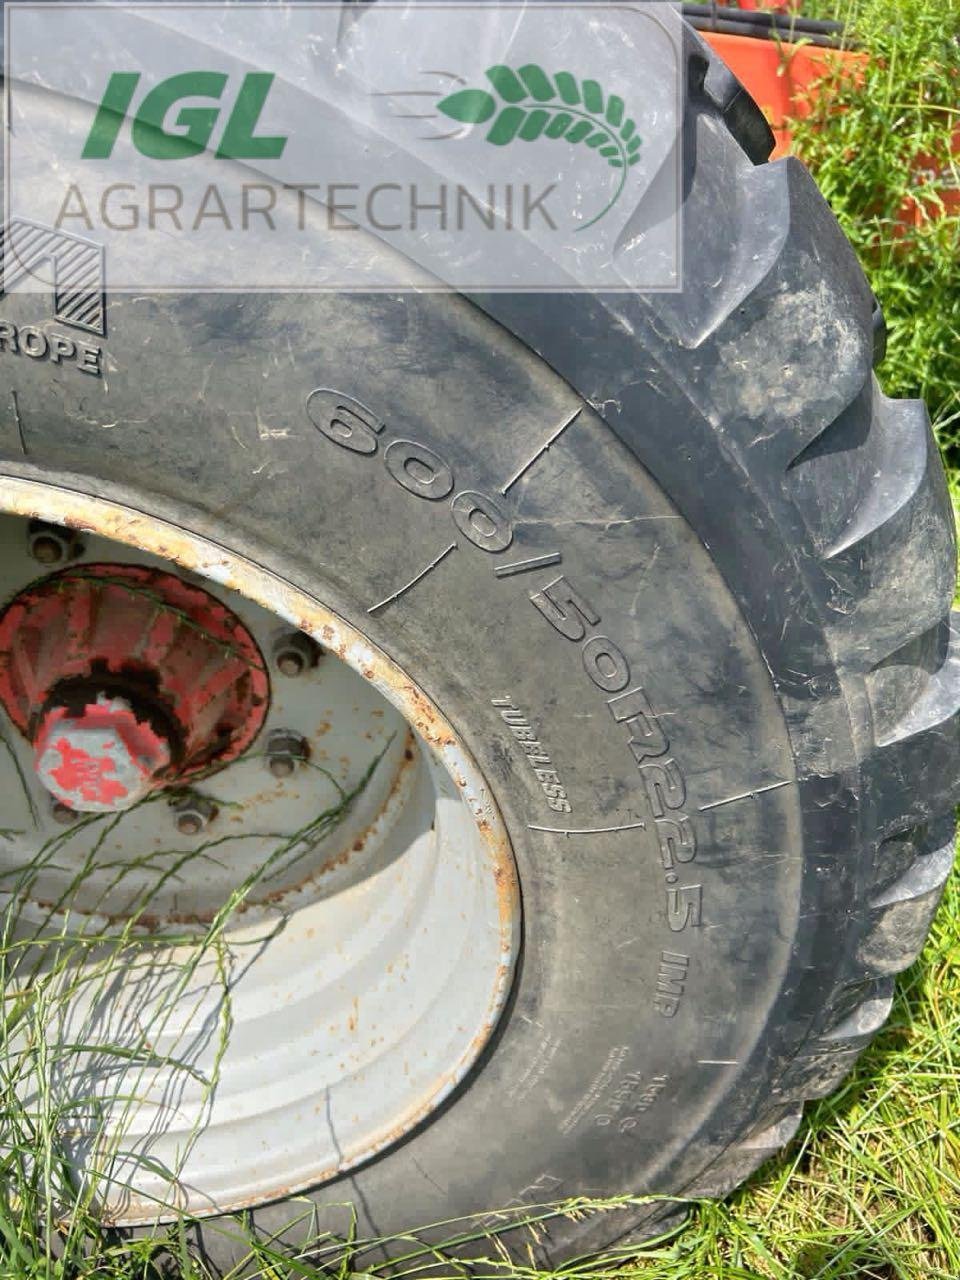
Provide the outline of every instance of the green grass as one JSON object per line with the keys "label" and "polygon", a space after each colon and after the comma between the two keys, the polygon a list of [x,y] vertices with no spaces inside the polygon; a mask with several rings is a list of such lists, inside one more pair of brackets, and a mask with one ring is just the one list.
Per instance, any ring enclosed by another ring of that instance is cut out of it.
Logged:
{"label": "green grass", "polygon": [[[960,1273],[960,873],[948,885],[943,906],[923,956],[900,981],[891,1020],[838,1093],[808,1110],[800,1130],[780,1161],[771,1162],[725,1204],[694,1204],[686,1230],[638,1257],[612,1257],[559,1273],[538,1273],[531,1267],[509,1267],[499,1261],[495,1237],[488,1238],[488,1257],[504,1280],[553,1280],[554,1275],[657,1280],[956,1280]],[[26,1280],[209,1280],[209,1273],[190,1242],[183,1223],[161,1227],[153,1240],[135,1240],[100,1226],[88,1200],[82,1200],[61,1261],[50,1259],[45,1237],[51,1203],[36,1177],[6,1184],[0,1210],[0,1276]],[[268,1280],[352,1280],[355,1253],[366,1241],[340,1242],[318,1235],[311,1255],[295,1254],[257,1235],[242,1216],[215,1227],[240,1241],[244,1260],[233,1275],[249,1265]],[[437,1263],[437,1253],[409,1239],[404,1273],[410,1277]],[[479,1232],[470,1220],[444,1224],[445,1239],[472,1237]],[[289,1218],[309,1220],[309,1205],[293,1203]],[[554,1212],[547,1207],[524,1218],[535,1232],[537,1218]],[[31,1204],[10,1195],[11,1187],[30,1190]],[[563,1207],[573,1213],[600,1207],[586,1202]],[[453,1264],[429,1274],[461,1274]]]}
{"label": "green grass", "polygon": [[[0,1276],[26,1280],[85,1280],[168,1275],[154,1263],[175,1251],[179,1261],[175,1276],[199,1275],[186,1248],[183,1222],[158,1230],[154,1239],[141,1243],[101,1225],[98,1204],[105,1186],[123,1185],[132,1168],[126,1146],[128,1127],[159,1068],[167,1072],[170,1090],[185,1076],[201,1085],[195,1118],[172,1169],[145,1155],[133,1159],[158,1177],[164,1194],[173,1188],[200,1130],[217,1083],[232,1024],[231,977],[237,948],[226,929],[253,889],[294,865],[338,825],[369,781],[384,752],[378,754],[353,788],[347,791],[324,767],[310,764],[335,787],[336,801],[295,832],[277,835],[274,849],[231,893],[203,929],[139,929],[156,893],[170,882],[189,875],[196,862],[217,857],[218,846],[244,837],[233,835],[205,841],[192,850],[158,849],[137,859],[109,856],[111,838],[126,816],[90,814],[47,840],[31,858],[0,873],[0,1252]],[[119,976],[144,980],[151,1013],[147,1026],[128,1014],[118,1026],[101,1019],[102,1008],[113,1006]],[[46,870],[77,863],[70,843],[76,833],[93,840],[57,901],[39,903],[36,885]],[[106,1099],[92,1088],[86,1097],[73,1097],[77,1082],[123,1066],[123,1093]],[[101,895],[82,912],[74,909],[75,896],[96,866]],[[162,1058],[154,1048],[176,1018],[184,1028]],[[89,1010],[80,1025],[64,1022],[65,1012],[80,1002]],[[203,1075],[194,1063],[209,1042],[213,1049],[211,1066]],[[71,1153],[78,1140],[87,1147],[82,1178]],[[214,996],[214,1020],[197,1016],[207,994]],[[166,796],[154,793],[139,804],[164,805]],[[134,872],[153,877],[132,889]],[[111,916],[118,901],[126,902],[121,916]],[[200,1026],[192,1041],[186,1029],[193,1022]]]}

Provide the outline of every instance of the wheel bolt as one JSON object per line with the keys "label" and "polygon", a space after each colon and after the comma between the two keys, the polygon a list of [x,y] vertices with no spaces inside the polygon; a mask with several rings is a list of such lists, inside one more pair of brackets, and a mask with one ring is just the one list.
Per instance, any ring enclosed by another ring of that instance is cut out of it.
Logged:
{"label": "wheel bolt", "polygon": [[175,824],[178,832],[183,835],[190,836],[197,835],[212,821],[216,814],[216,806],[205,797],[192,794],[174,803]]}
{"label": "wheel bolt", "polygon": [[299,763],[307,758],[308,750],[306,741],[302,736],[288,730],[278,729],[270,734],[267,744],[267,758],[269,771],[275,778],[287,778],[294,773]]}
{"label": "wheel bolt", "polygon": [[61,825],[73,825],[78,819],[78,814],[67,805],[58,801],[51,805],[50,814],[54,821]]}
{"label": "wheel bolt", "polygon": [[52,565],[75,558],[81,549],[78,538],[73,531],[59,526],[34,520],[29,527],[29,550],[32,557],[43,565]]}
{"label": "wheel bolt", "polygon": [[296,678],[316,665],[321,654],[321,649],[312,638],[301,632],[289,632],[281,636],[275,643],[273,653],[277,668],[281,674],[289,678]]}

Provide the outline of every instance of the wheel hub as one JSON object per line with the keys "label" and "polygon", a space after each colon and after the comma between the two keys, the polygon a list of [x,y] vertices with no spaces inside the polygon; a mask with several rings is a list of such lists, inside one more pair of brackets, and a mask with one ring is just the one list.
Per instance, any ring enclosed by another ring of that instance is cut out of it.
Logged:
{"label": "wheel hub", "polygon": [[147,795],[234,759],[250,745],[263,723],[269,700],[268,676],[256,643],[239,618],[208,592],[169,573],[130,564],[92,564],[53,575],[19,593],[0,616],[0,703],[34,747],[34,768],[41,783],[62,803],[80,812],[120,812],[133,806]]}
{"label": "wheel hub", "polygon": [[43,715],[34,742],[35,770],[40,781],[57,800],[75,810],[87,812],[120,812],[144,798],[171,761],[170,744],[146,722],[138,718],[129,702],[119,697],[111,698],[101,691],[93,702],[85,705],[81,714],[73,717],[65,706],[54,706]]}

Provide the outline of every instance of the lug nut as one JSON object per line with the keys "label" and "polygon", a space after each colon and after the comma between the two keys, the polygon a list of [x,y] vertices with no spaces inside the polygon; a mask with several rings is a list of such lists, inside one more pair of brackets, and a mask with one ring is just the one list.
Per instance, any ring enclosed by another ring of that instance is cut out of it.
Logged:
{"label": "lug nut", "polygon": [[40,521],[31,521],[28,533],[30,555],[42,565],[52,565],[73,559],[79,554],[82,548],[76,533],[70,529]]}
{"label": "lug nut", "polygon": [[216,806],[208,798],[195,794],[191,794],[172,803],[177,831],[182,835],[191,836],[199,834],[216,816]]}
{"label": "lug nut", "polygon": [[274,646],[273,654],[277,667],[281,674],[289,678],[296,678],[316,665],[322,652],[319,645],[303,632],[289,632],[279,637]]}
{"label": "lug nut", "polygon": [[308,750],[306,741],[302,736],[287,730],[279,729],[270,733],[267,744],[267,758],[269,771],[275,778],[286,778],[294,773],[299,763],[307,758]]}
{"label": "lug nut", "polygon": [[62,545],[59,540],[48,535],[39,535],[31,542],[31,553],[36,560],[43,564],[52,564],[57,563],[65,557]]}
{"label": "lug nut", "polygon": [[79,816],[76,812],[67,805],[59,801],[52,804],[50,811],[51,816],[54,821],[61,825],[72,825],[78,820]]}

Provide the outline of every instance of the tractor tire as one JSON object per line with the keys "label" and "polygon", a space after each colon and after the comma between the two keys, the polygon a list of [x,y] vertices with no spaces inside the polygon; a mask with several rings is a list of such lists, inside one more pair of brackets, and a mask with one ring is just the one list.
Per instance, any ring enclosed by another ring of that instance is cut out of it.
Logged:
{"label": "tractor tire", "polygon": [[[245,1203],[259,1233],[294,1241],[321,1229],[379,1239],[459,1218],[423,1238],[465,1237],[457,1253],[494,1255],[486,1232],[545,1266],[659,1231],[680,1198],[725,1195],[791,1139],[806,1101],[833,1091],[889,1013],[895,974],[917,959],[951,865],[960,774],[960,668],[950,614],[955,578],[954,516],[924,405],[885,398],[872,371],[881,323],[868,283],[812,179],[795,159],[768,164],[770,135],[755,105],[692,31],[686,58],[684,288],[680,295],[287,295],[108,297],[103,378],[86,379],[63,363],[4,356],[3,508],[15,516],[138,547],[274,609],[329,646],[304,601],[319,601],[364,640],[341,656],[366,675],[379,654],[404,675],[389,697],[433,708],[476,768],[508,835],[522,902],[522,945],[507,996],[470,1069],[397,1138],[314,1186],[299,1177],[206,1204],[197,1236],[212,1266],[229,1268],[246,1249],[227,1213]],[[566,1197],[629,1197],[648,1193],[669,1198],[521,1226],[517,1218]],[[338,1139],[328,1107],[278,1107],[277,1144],[305,1132]],[[11,294],[1,304],[8,325],[36,325],[43,298]],[[286,1074],[281,1021],[261,1065],[264,1082]],[[252,1170],[268,1155],[238,1132],[232,1160]],[[423,715],[413,726],[436,752],[450,744]],[[357,991],[356,1035],[376,1037]],[[191,537],[223,556],[197,560]],[[249,590],[240,562],[265,586]],[[445,904],[455,931],[459,902]]]}

